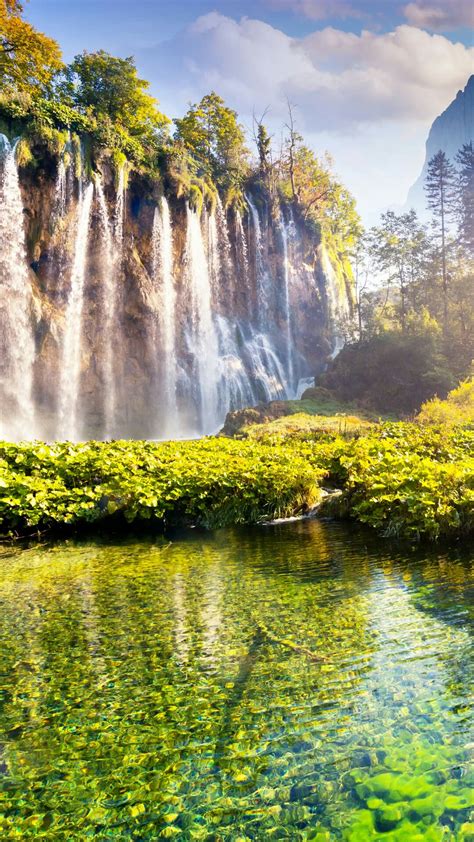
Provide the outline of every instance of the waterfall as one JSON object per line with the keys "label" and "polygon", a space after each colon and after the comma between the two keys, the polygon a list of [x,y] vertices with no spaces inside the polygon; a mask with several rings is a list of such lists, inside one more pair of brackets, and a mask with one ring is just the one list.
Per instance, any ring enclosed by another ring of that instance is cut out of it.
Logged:
{"label": "waterfall", "polygon": [[218,411],[218,342],[213,320],[211,286],[208,266],[199,216],[187,206],[187,228],[186,251],[188,270],[188,281],[191,298],[191,348],[194,358],[194,365],[197,378],[200,428],[201,432],[209,433],[218,427],[220,418]]}
{"label": "waterfall", "polygon": [[55,217],[58,219],[62,219],[65,215],[67,199],[67,174],[64,160],[61,158],[58,164],[55,188],[54,211]]}
{"label": "waterfall", "polygon": [[73,262],[70,279],[70,286],[66,308],[60,379],[58,420],[58,438],[76,440],[79,432],[79,394],[81,363],[82,318],[85,279],[87,260],[90,222],[94,187],[91,181],[84,191],[81,187],[77,213],[76,231]]}
{"label": "waterfall", "polygon": [[[176,302],[176,294],[173,273],[173,244],[171,218],[168,202],[164,196],[160,201],[160,209],[156,208],[154,213],[152,239],[152,277],[159,294],[159,308],[158,321],[161,340],[162,358],[163,392],[160,388],[156,404],[165,404],[165,410],[163,414],[163,426],[160,430],[160,437],[170,436],[176,433],[178,423],[177,386],[178,373],[177,364],[175,312]],[[156,353],[157,340],[154,344],[154,353]]]}
{"label": "waterfall", "polygon": [[118,182],[116,196],[116,201],[114,219],[114,237],[116,245],[121,253],[123,245],[123,236],[125,212],[125,194],[126,190],[125,185],[125,169],[123,165],[119,172]]}
{"label": "waterfall", "polygon": [[2,417],[0,421],[0,434],[15,439],[32,437],[36,434],[34,405],[32,392],[33,384],[33,367],[35,356],[35,344],[31,314],[32,300],[30,282],[28,273],[22,201],[15,157],[16,144],[10,145],[6,137],[0,134],[0,151],[3,147],[3,169],[0,187],[0,280],[1,289],[0,312],[0,383],[2,403]]}
{"label": "waterfall", "polygon": [[109,220],[107,206],[102,183],[99,177],[96,182],[101,242],[102,294],[102,308],[103,320],[101,333],[103,338],[104,408],[104,418],[103,439],[109,439],[113,437],[115,423],[116,405],[114,361],[115,337],[115,264],[113,234]]}
{"label": "waterfall", "polygon": [[265,334],[257,333],[247,344],[247,352],[249,356],[251,370],[256,383],[256,390],[258,399],[268,401],[287,398],[285,371],[269,337]]}
{"label": "waterfall", "polygon": [[283,247],[283,270],[284,284],[283,291],[286,347],[286,360],[288,391],[291,394],[293,390],[294,370],[293,372],[293,345],[291,323],[290,292],[290,274],[289,251],[289,233],[288,226],[282,214],[280,215],[280,229]]}
{"label": "waterfall", "polygon": [[222,315],[218,315],[216,319],[219,350],[219,406],[224,414],[230,409],[234,409],[255,403],[255,395],[250,374],[245,363],[244,354],[237,341],[236,333],[240,330],[240,326],[233,324]]}
{"label": "waterfall", "polygon": [[[300,218],[293,219],[291,207],[284,205],[271,216],[261,211],[256,196],[248,196],[244,221],[238,211],[226,212],[220,200],[200,215],[177,202],[175,220],[164,196],[155,207],[134,186],[127,216],[126,170],[118,172],[114,199],[112,185],[97,176],[90,182],[86,174],[76,180],[69,159],[70,143],[59,158],[55,182],[32,185],[35,220],[24,216],[14,150],[5,138],[0,144],[0,344],[0,398],[4,406],[0,434],[13,438],[37,436],[34,393],[40,398],[43,434],[75,440],[92,435],[105,438],[150,434],[156,438],[215,433],[229,410],[296,395],[324,363],[324,344],[315,340],[331,335],[335,354],[342,344],[342,325],[350,316],[350,302],[343,277],[334,268],[323,246],[318,249],[318,259]],[[35,267],[40,293],[33,297],[35,274],[29,269],[25,236],[34,235],[37,248]],[[33,306],[41,309],[41,341],[36,366]],[[39,199],[40,189],[51,189],[42,209]],[[321,307],[321,289],[327,298]]]}
{"label": "waterfall", "polygon": [[253,225],[255,258],[255,268],[258,316],[258,321],[260,328],[264,331],[271,326],[271,309],[272,287],[270,274],[265,259],[264,245],[259,213],[250,195],[246,195],[246,200],[249,206]]}
{"label": "waterfall", "polygon": [[72,184],[73,174],[70,162],[70,158],[72,151],[72,147],[70,134],[68,131],[68,137],[62,154],[58,162],[55,185],[54,206],[54,214],[55,220],[61,220],[65,215],[68,202],[68,193],[72,192]]}
{"label": "waterfall", "polygon": [[217,226],[219,252],[222,269],[228,278],[234,279],[233,267],[231,253],[231,247],[227,219],[226,213],[222,204],[220,197],[218,196],[216,204],[215,215]]}
{"label": "waterfall", "polygon": [[216,213],[214,212],[207,216],[208,227],[208,263],[211,287],[215,297],[219,296],[221,275],[221,258],[219,248],[218,233]]}
{"label": "waterfall", "polygon": [[247,289],[249,275],[248,248],[241,214],[239,211],[236,211],[235,218],[235,234],[237,259],[242,278]]}
{"label": "waterfall", "polygon": [[326,249],[323,244],[321,251],[321,261],[322,269],[326,278],[326,289],[328,301],[328,308],[333,334],[333,341],[334,345],[331,356],[333,359],[345,345],[345,339],[343,333],[344,324],[351,320],[351,312],[349,299],[347,292],[343,286],[344,281],[340,282],[330,260]]}

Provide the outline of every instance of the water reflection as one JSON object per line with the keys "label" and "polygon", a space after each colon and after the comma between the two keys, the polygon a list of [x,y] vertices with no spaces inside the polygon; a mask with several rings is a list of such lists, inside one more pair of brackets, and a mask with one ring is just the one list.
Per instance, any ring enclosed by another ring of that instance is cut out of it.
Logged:
{"label": "water reflection", "polygon": [[472,806],[472,621],[473,567],[468,551],[416,551],[376,540],[372,535],[345,526],[309,521],[262,528],[227,530],[210,535],[193,531],[167,541],[157,538],[78,543],[4,551],[0,558],[0,755],[3,837],[39,835],[49,839],[259,839],[379,839],[461,839]]}

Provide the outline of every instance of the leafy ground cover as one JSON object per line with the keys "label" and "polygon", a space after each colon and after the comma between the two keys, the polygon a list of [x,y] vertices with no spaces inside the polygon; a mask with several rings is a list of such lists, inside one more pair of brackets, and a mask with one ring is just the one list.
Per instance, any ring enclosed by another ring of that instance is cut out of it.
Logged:
{"label": "leafy ground cover", "polygon": [[192,442],[157,443],[138,441],[121,441],[110,443],[89,442],[84,444],[4,444],[0,446],[0,518],[3,532],[50,529],[59,526],[102,522],[107,519],[169,523],[191,523],[211,527],[288,516],[314,504],[320,495],[319,485],[324,473],[289,447],[211,438]]}
{"label": "leafy ground cover", "polygon": [[466,427],[439,428],[398,422],[376,425],[354,419],[352,429],[347,418],[345,430],[327,418],[325,427],[319,418],[296,416],[291,423],[288,419],[248,428],[246,439],[209,438],[198,441],[159,443],[136,441],[43,444],[0,444],[0,532],[4,535],[118,522],[150,522],[161,526],[171,524],[196,524],[211,528],[241,523],[252,523],[303,513],[320,501],[322,484],[342,489],[342,496],[326,498],[321,510],[334,517],[350,517],[377,529],[381,534],[412,539],[454,538],[474,531],[474,431]]}
{"label": "leafy ground cover", "polygon": [[361,422],[370,421],[376,422],[380,420],[380,416],[366,409],[355,403],[343,402],[339,400],[327,389],[321,387],[307,388],[300,400],[277,400],[259,404],[253,407],[248,407],[228,413],[221,434],[234,437],[246,435],[249,427],[259,424],[268,424],[275,420],[283,418],[288,419],[295,415],[316,416],[321,419],[333,417],[338,424],[342,424],[345,418],[358,418]]}

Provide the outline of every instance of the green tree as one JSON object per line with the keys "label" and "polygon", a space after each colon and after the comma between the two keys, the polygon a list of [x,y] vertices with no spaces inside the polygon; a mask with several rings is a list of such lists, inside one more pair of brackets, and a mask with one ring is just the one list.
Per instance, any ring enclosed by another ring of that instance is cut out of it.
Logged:
{"label": "green tree", "polygon": [[9,99],[25,96],[35,98],[44,94],[58,70],[62,67],[61,52],[57,42],[38,31],[22,18],[22,5],[16,0],[0,0],[0,94]]}
{"label": "green tree", "polygon": [[101,50],[93,53],[84,52],[77,56],[65,72],[63,81],[60,87],[60,93],[68,100],[70,105],[81,113],[96,118],[99,125],[111,124],[131,137],[152,142],[161,137],[170,121],[157,107],[158,101],[148,93],[149,83],[138,77],[133,57],[121,59]]}
{"label": "green tree", "polygon": [[444,330],[447,330],[448,320],[449,279],[448,274],[448,228],[455,209],[455,168],[441,149],[429,160],[425,184],[425,189],[428,208],[433,212],[433,223],[440,242],[440,248],[443,300],[443,316]]}
{"label": "green tree", "polygon": [[466,250],[471,258],[474,258],[474,151],[472,141],[467,144],[464,144],[456,155],[456,161],[458,168],[458,199],[459,203],[457,211],[458,217],[458,223],[459,239],[462,245]]}
{"label": "green tree", "polygon": [[369,243],[368,235],[361,231],[354,244],[350,254],[351,263],[353,268],[354,286],[354,294],[357,322],[357,340],[362,340],[365,328],[364,321],[364,310],[370,301],[370,285],[371,267]]}
{"label": "green tree", "polygon": [[399,329],[384,330],[357,343],[346,345],[328,367],[316,384],[329,389],[342,401],[356,400],[381,412],[408,414],[419,408],[421,403],[436,394],[443,395],[454,385],[454,379],[442,350],[442,340],[439,327],[425,312],[419,317],[410,317],[407,321],[407,328],[404,333]]}
{"label": "green tree", "polygon": [[243,127],[238,122],[236,112],[226,106],[222,98],[213,92],[203,97],[198,104],[191,105],[182,119],[175,119],[176,128],[175,137],[177,141],[181,141],[195,160],[202,174],[211,178],[220,186],[227,188],[241,185],[248,171],[248,151],[246,147]]}
{"label": "green tree", "polygon": [[397,215],[392,210],[381,215],[381,225],[372,229],[370,233],[370,249],[375,265],[381,277],[383,284],[387,289],[396,288],[399,299],[400,322],[402,330],[406,329],[409,310],[416,309],[418,286],[422,277],[429,247],[425,228],[419,222],[415,211],[411,209],[408,213]]}

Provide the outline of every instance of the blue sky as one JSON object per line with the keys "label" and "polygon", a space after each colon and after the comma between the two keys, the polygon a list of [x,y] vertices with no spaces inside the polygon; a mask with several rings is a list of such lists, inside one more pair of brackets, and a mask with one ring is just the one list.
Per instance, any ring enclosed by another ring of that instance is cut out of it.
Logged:
{"label": "blue sky", "polygon": [[258,113],[269,107],[269,123],[277,144],[285,117],[285,103],[287,96],[295,104],[298,127],[316,151],[330,150],[336,170],[355,194],[365,218],[370,222],[376,211],[390,205],[400,205],[422,166],[425,139],[433,119],[446,107],[474,70],[474,50],[472,46],[473,3],[469,0],[414,0],[405,4],[386,0],[157,0],[31,0],[26,6],[26,16],[34,25],[58,40],[68,61],[79,51],[102,48],[117,55],[134,55],[141,74],[151,82],[152,90],[169,116],[181,115],[187,104],[215,88],[238,112],[247,128],[251,126],[253,109]]}

